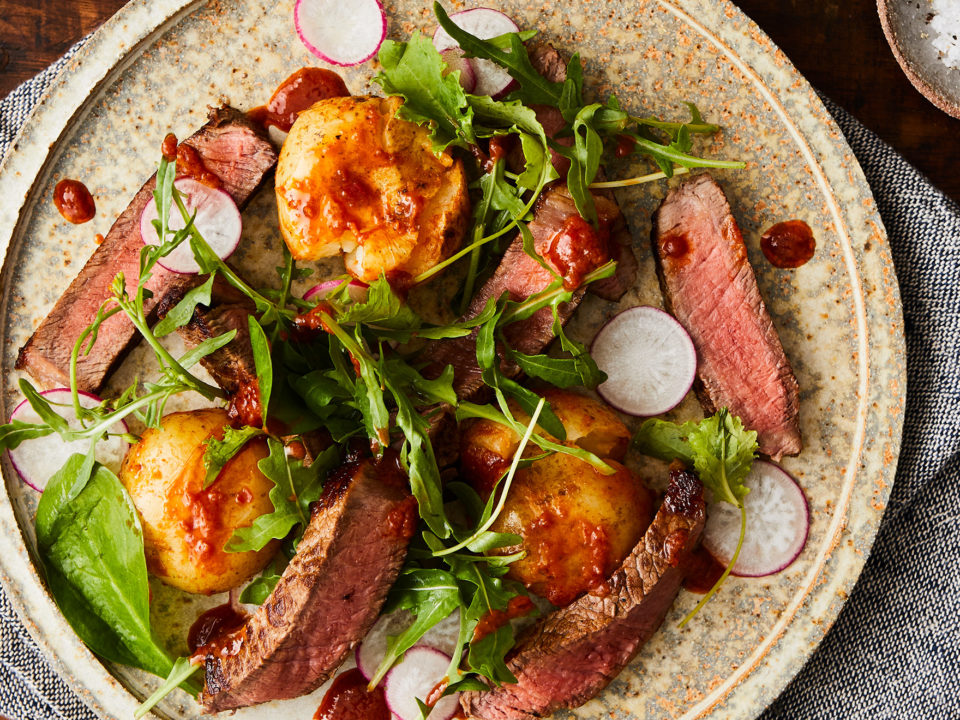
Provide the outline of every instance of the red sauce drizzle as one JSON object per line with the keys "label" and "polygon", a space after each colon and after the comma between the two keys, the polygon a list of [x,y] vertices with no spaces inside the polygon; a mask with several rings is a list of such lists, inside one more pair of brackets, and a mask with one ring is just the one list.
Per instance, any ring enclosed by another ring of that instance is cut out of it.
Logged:
{"label": "red sauce drizzle", "polygon": [[82,182],[71,179],[62,179],[55,187],[53,200],[57,209],[63,217],[71,223],[78,224],[87,222],[93,218],[96,210],[94,200],[90,192]]}
{"label": "red sauce drizzle", "polygon": [[177,154],[178,141],[176,135],[172,133],[168,133],[164,138],[161,145],[161,152],[163,157],[169,162],[176,160]]}
{"label": "red sauce drizzle", "polygon": [[505,611],[493,609],[480,618],[474,630],[473,641],[476,642],[503,627],[511,620],[529,614],[534,608],[533,602],[527,596],[519,595],[511,598]]}
{"label": "red sauce drizzle", "polygon": [[266,127],[272,125],[285,132],[289,132],[298,115],[318,101],[329,98],[346,96],[350,94],[342,78],[336,73],[330,70],[314,67],[305,67],[293,73],[276,89],[266,105],[255,108],[248,113],[248,117]]}
{"label": "red sauce drizzle", "polygon": [[219,188],[222,184],[219,177],[207,168],[203,160],[196,149],[189,145],[182,143],[176,148],[177,177],[190,177],[210,187]]}
{"label": "red sauce drizzle", "polygon": [[585,275],[599,267],[609,259],[608,239],[606,225],[601,225],[600,233],[578,214],[571,214],[549,241],[544,256],[564,279],[564,287],[569,290],[580,286]]}
{"label": "red sauce drizzle", "polygon": [[325,695],[315,715],[313,720],[391,720],[392,715],[386,703],[385,695],[381,685],[371,691],[367,691],[367,681],[358,669],[354,668],[339,675]]}
{"label": "red sauce drizzle", "polygon": [[689,243],[687,237],[681,234],[672,234],[662,239],[660,244],[662,256],[676,261],[681,259],[686,256],[690,249]]}
{"label": "red sauce drizzle", "polygon": [[200,615],[190,628],[188,635],[188,646],[191,653],[195,653],[202,648],[206,651],[212,651],[216,648],[233,633],[242,627],[248,619],[248,615],[228,602],[224,604],[213,608]]}
{"label": "red sauce drizzle", "polygon": [[626,135],[617,135],[617,144],[615,150],[615,157],[619,158],[623,158],[633,153],[637,142],[632,138]]}
{"label": "red sauce drizzle", "polygon": [[690,556],[687,562],[688,566],[688,572],[683,582],[683,586],[688,590],[695,593],[704,594],[713,587],[723,573],[725,568],[721,565],[703,548],[699,546]]}
{"label": "red sauce drizzle", "polygon": [[773,265],[779,268],[790,269],[802,266],[812,258],[816,249],[816,242],[811,229],[807,223],[801,220],[789,220],[775,224],[761,236],[761,248],[768,261]]}

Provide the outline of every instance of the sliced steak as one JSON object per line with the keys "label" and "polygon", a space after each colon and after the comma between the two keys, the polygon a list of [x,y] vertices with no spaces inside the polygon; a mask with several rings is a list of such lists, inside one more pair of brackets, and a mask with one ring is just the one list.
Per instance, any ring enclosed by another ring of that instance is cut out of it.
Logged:
{"label": "sliced steak", "polygon": [[776,459],[801,452],[802,444],[798,418],[798,385],[759,290],[743,239],[722,189],[709,174],[698,175],[669,192],[653,218],[652,243],[665,305],[691,335],[698,354],[698,381],[694,387],[706,413],[725,406],[742,419],[746,427],[757,431],[760,451]]}
{"label": "sliced steak", "polygon": [[[595,197],[600,220],[599,229],[595,230],[581,218],[565,185],[557,183],[544,190],[534,209],[534,216],[528,227],[533,236],[535,249],[564,280],[566,287],[575,290],[572,300],[560,307],[561,321],[566,322],[584,294],[580,285],[584,275],[609,261],[609,233],[623,218],[614,203],[601,196]],[[511,243],[494,273],[472,299],[464,318],[473,318],[480,314],[490,298],[496,299],[507,293],[512,301],[521,301],[547,288],[555,279],[554,275],[524,252],[522,239],[518,238]],[[461,400],[475,399],[484,386],[476,357],[476,331],[469,336],[438,341],[428,346],[424,357],[430,364],[426,372],[436,375],[448,364],[454,367],[454,389]],[[513,349],[526,354],[538,354],[554,339],[552,311],[544,307],[528,318],[505,326],[503,330],[506,341]],[[510,376],[518,374],[518,368],[505,360],[501,367]]]}
{"label": "sliced steak", "polygon": [[463,693],[461,703],[467,717],[479,720],[527,720],[546,717],[558,709],[579,707],[600,692],[635,656],[660,625],[676,595],[687,569],[689,554],[699,541],[705,518],[702,484],[694,474],[684,471],[673,471],[663,503],[641,541],[601,588],[550,614],[520,638],[507,663],[518,682],[485,691]]}
{"label": "sliced steak", "polygon": [[308,694],[326,681],[375,622],[388,591],[398,575],[416,525],[417,508],[394,454],[377,463],[369,459],[345,465],[326,485],[296,553],[271,595],[241,629],[205,650],[206,681],[200,700],[207,712],[217,712]]}
{"label": "sliced steak", "polygon": [[[27,372],[43,386],[68,385],[70,357],[74,344],[83,331],[93,320],[99,307],[110,295],[110,287],[118,272],[124,272],[128,294],[135,292],[139,274],[139,254],[143,245],[139,230],[140,214],[152,197],[155,181],[153,176],[141,189],[113,225],[106,237],[19,353],[16,367]],[[278,156],[260,129],[231,107],[222,107],[211,111],[209,122],[184,143],[195,149],[206,170],[218,178],[223,187],[242,208],[275,165]],[[81,390],[99,393],[109,376],[137,341],[138,334],[126,316],[120,312],[102,324],[96,344],[88,355],[81,355],[78,365],[78,385]],[[144,303],[148,318],[153,319],[156,307],[169,293],[184,292],[202,279],[198,276],[176,274],[156,266],[146,287],[154,294]]]}

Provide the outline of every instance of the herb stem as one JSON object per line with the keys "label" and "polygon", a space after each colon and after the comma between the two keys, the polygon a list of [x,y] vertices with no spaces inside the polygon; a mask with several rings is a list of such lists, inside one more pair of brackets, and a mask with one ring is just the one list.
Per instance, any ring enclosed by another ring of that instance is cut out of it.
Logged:
{"label": "herb stem", "polygon": [[721,576],[699,602],[691,612],[687,614],[679,624],[677,629],[682,629],[705,605],[716,593],[730,574],[737,561],[742,548],[745,537],[746,525],[746,510],[742,500],[738,502],[741,513],[740,533],[737,546],[734,554]]}
{"label": "herb stem", "polygon": [[[639,185],[667,178],[668,176],[662,171],[652,173],[622,180],[595,182],[591,183],[588,187],[592,190],[605,189],[612,189]],[[676,166],[673,169],[672,176],[681,175],[689,173],[690,169],[686,167]]]}
{"label": "herb stem", "polygon": [[542,396],[534,411],[516,450],[510,467],[505,477],[500,497],[496,508],[489,518],[468,538],[451,547],[433,553],[434,557],[441,557],[449,555],[467,547],[489,529],[502,512],[514,477],[523,453],[532,436],[540,414],[546,401]]}

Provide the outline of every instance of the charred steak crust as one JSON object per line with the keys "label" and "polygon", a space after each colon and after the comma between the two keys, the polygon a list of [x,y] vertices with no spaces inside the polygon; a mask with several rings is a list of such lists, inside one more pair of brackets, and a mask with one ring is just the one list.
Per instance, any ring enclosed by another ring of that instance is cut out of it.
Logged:
{"label": "charred steak crust", "polygon": [[757,285],[743,239],[722,189],[708,173],[693,177],[670,191],[653,217],[651,240],[665,306],[691,335],[698,355],[697,395],[706,412],[711,413],[723,406],[742,418],[746,427],[757,431],[760,451],[778,460],[784,455],[795,455],[803,448],[799,424],[799,387]]}
{"label": "charred steak crust", "polygon": [[[77,338],[93,320],[99,307],[110,295],[110,286],[118,272],[123,271],[129,294],[135,293],[139,270],[139,255],[142,244],[139,231],[140,214],[152,197],[156,177],[151,177],[116,220],[105,238],[49,313],[19,352],[16,367],[27,372],[43,386],[68,385],[70,356]],[[207,168],[219,178],[223,187],[242,208],[274,167],[278,156],[261,130],[233,107],[221,107],[212,110],[207,124],[184,142],[196,150]],[[137,340],[137,333],[127,317],[121,313],[105,321],[100,330],[98,340],[88,355],[81,355],[78,365],[78,385],[81,390],[98,393]],[[202,281],[202,277],[172,273],[157,266],[146,286],[154,295],[144,303],[148,318],[154,320],[157,306],[171,292],[184,292]]]}
{"label": "charred steak crust", "polygon": [[324,683],[375,622],[388,592],[400,570],[417,521],[416,505],[395,457],[389,454],[378,463],[368,459],[344,466],[328,481],[296,553],[271,595],[221,651],[212,650],[205,656],[206,686],[199,700],[208,712],[216,712],[305,695]]}
{"label": "charred steak crust", "polygon": [[702,484],[693,473],[672,470],[670,483],[659,511],[642,539],[604,586],[553,612],[520,638],[507,665],[517,678],[517,682],[486,691],[465,692],[460,700],[467,717],[479,720],[527,720],[546,717],[558,709],[578,707],[599,693],[635,656],[660,625],[676,595],[687,569],[689,555],[699,541],[705,518]]}

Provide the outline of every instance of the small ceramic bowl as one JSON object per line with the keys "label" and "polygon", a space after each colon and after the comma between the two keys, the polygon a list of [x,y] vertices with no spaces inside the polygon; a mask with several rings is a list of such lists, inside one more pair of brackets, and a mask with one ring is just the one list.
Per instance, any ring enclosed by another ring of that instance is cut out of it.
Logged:
{"label": "small ceramic bowl", "polygon": [[950,115],[960,118],[960,68],[952,68],[946,64],[932,42],[937,32],[929,25],[934,16],[931,0],[877,0],[878,10],[884,33],[896,59],[913,85],[932,103]]}

